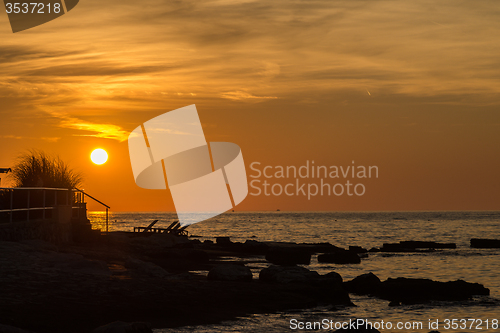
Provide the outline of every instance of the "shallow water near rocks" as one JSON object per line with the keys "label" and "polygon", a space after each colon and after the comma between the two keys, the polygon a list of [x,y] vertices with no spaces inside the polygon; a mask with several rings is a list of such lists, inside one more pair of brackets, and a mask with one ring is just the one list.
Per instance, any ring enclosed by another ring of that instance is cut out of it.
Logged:
{"label": "shallow water near rocks", "polygon": [[[308,268],[323,274],[332,271],[339,272],[346,281],[366,272],[374,272],[381,280],[398,277],[427,278],[440,281],[462,280],[480,283],[491,290],[491,297],[480,297],[468,302],[443,302],[421,305],[389,307],[387,301],[361,296],[351,296],[357,307],[334,309],[330,307],[273,314],[259,314],[214,325],[205,325],[171,329],[157,329],[154,333],[187,332],[275,332],[298,331],[290,329],[290,320],[307,321],[320,321],[324,319],[340,322],[355,318],[367,319],[374,322],[421,322],[424,329],[379,329],[383,332],[429,332],[428,320],[440,320],[439,331],[444,332],[500,332],[500,328],[492,328],[492,320],[500,320],[500,257],[500,249],[471,249],[469,244],[470,238],[491,238],[500,239],[500,212],[291,212],[235,212],[225,214],[188,227],[190,234],[199,236],[200,241],[220,236],[230,236],[232,241],[243,242],[248,239],[263,241],[278,241],[314,243],[325,242],[344,247],[355,245],[366,248],[381,247],[383,243],[408,240],[432,241],[458,244],[456,249],[447,249],[424,253],[372,253],[358,265],[339,265],[318,263],[315,256]],[[175,213],[110,213],[110,231],[132,231],[134,226],[147,226],[151,220],[160,219],[154,227],[167,227],[176,217]],[[472,321],[468,321],[466,329],[444,329],[444,319],[478,319],[470,329]],[[265,260],[250,259],[248,265],[257,277],[259,270],[269,265]],[[92,212],[88,215],[96,227],[103,228],[103,213]]]}

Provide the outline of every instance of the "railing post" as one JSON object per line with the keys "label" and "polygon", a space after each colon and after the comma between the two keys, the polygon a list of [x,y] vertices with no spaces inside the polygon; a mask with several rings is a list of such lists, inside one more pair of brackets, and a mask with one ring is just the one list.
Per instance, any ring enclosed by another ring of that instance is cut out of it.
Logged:
{"label": "railing post", "polygon": [[10,191],[11,195],[10,196],[10,211],[11,209],[10,216],[10,223],[12,223],[13,219],[13,192],[14,192],[12,188]]}
{"label": "railing post", "polygon": [[80,218],[80,213],[81,207],[80,203],[81,193],[79,192],[73,192],[74,197],[76,194],[75,203],[76,201],[77,211],[77,217]]}
{"label": "railing post", "polygon": [[29,221],[29,215],[30,199],[30,192],[31,190],[26,191],[28,192],[27,199],[27,221]]}
{"label": "railing post", "polygon": [[42,216],[43,215],[42,217],[45,221],[45,216],[46,200],[46,193],[45,189],[41,190],[43,191],[43,212]]}

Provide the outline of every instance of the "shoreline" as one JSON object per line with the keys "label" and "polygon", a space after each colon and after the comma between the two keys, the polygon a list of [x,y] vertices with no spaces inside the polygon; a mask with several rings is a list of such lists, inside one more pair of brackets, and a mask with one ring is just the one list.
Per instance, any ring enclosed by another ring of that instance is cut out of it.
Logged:
{"label": "shoreline", "polygon": [[214,323],[253,313],[263,313],[312,307],[323,302],[328,303],[319,287],[308,285],[301,286],[265,284],[258,281],[245,282],[231,281],[210,281],[205,277],[190,273],[190,270],[208,269],[215,265],[226,265],[216,262],[210,263],[201,251],[188,251],[191,258],[180,258],[189,246],[190,242],[175,243],[175,238],[156,235],[127,241],[125,235],[112,235],[110,240],[101,237],[94,243],[69,245],[56,245],[42,241],[0,242],[2,269],[0,280],[0,299],[1,324],[14,326],[40,333],[87,332],[100,326],[117,320],[150,322],[154,327],[166,328]]}
{"label": "shoreline", "polygon": [[[2,314],[0,324],[23,328],[38,333],[89,332],[98,327],[115,321],[151,323],[154,328],[172,328],[190,325],[201,325],[218,323],[245,315],[311,308],[321,305],[340,307],[352,306],[349,293],[359,293],[367,285],[351,285],[352,289],[348,290],[346,282],[336,273],[321,275],[295,264],[307,263],[307,254],[316,253],[340,253],[342,260],[353,259],[352,253],[365,252],[358,249],[347,251],[328,243],[300,244],[281,242],[267,243],[250,240],[244,243],[233,243],[228,237],[221,237],[214,243],[161,234],[150,234],[144,235],[122,232],[114,232],[107,236],[97,236],[92,242],[79,244],[54,244],[36,240],[17,242],[0,242],[1,273],[0,278],[0,310]],[[241,275],[234,267],[244,269],[242,258],[264,257],[270,262],[265,280],[260,272],[260,281]],[[209,276],[218,267],[228,268],[229,272],[212,279],[190,272],[197,271],[210,271]],[[220,259],[225,257],[235,258],[230,261]]]}

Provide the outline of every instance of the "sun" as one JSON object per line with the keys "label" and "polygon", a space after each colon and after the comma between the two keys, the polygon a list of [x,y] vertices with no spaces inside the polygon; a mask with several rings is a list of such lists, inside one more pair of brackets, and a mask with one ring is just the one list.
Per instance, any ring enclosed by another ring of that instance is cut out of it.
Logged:
{"label": "sun", "polygon": [[92,151],[90,158],[91,158],[92,162],[98,165],[102,165],[103,164],[108,160],[108,156],[107,152],[103,149],[101,149],[100,148]]}

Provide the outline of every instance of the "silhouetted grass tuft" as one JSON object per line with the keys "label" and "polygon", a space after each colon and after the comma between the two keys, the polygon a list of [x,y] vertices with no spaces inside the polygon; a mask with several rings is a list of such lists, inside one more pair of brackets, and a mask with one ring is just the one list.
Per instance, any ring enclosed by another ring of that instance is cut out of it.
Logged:
{"label": "silhouetted grass tuft", "polygon": [[14,187],[39,187],[62,188],[72,189],[80,186],[83,180],[82,175],[72,169],[58,157],[53,157],[41,151],[35,150],[31,150],[19,156],[10,176],[14,183]]}

